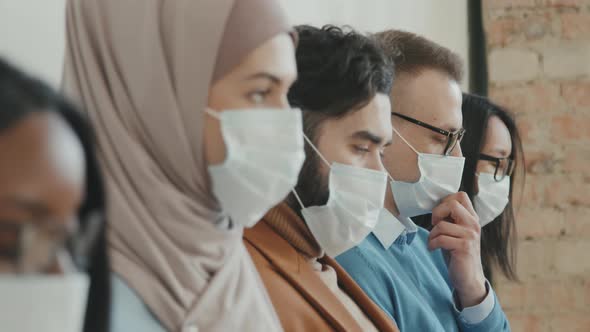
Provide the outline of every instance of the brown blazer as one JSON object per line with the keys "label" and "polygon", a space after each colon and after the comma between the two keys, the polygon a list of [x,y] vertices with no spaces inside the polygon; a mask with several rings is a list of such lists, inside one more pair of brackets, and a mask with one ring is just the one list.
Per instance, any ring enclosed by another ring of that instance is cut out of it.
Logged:
{"label": "brown blazer", "polygon": [[[313,270],[311,264],[288,242],[271,228],[264,219],[254,227],[245,231],[244,242],[266,287],[276,311],[286,332],[347,331],[357,331],[362,332],[359,325],[341,302],[328,288]],[[336,271],[340,288],[350,296],[373,323],[379,331],[398,331],[394,322],[375,304],[340,266],[334,259],[325,256],[319,261],[332,267]]]}

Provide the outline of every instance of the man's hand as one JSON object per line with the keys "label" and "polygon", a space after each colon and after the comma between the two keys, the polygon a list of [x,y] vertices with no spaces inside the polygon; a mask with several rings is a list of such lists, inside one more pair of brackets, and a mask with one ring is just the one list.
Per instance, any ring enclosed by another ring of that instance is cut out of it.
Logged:
{"label": "man's hand", "polygon": [[462,192],[447,196],[432,212],[432,222],[433,228],[429,236],[428,246],[431,251],[440,248],[448,251],[450,258],[448,262],[449,275],[453,286],[457,292],[462,307],[470,307],[481,303],[487,294],[480,253],[480,239],[481,229],[478,217],[467,194]]}

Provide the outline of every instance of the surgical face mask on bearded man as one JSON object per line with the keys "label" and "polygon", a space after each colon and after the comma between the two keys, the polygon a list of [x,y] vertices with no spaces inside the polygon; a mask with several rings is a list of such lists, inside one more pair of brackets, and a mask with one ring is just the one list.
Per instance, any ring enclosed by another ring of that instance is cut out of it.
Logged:
{"label": "surgical face mask on bearded man", "polygon": [[[301,213],[310,230],[321,247],[328,255],[334,257],[359,244],[376,226],[380,212],[383,208],[387,180],[387,176],[385,172],[347,165],[335,162],[329,163],[308,138],[306,140],[329,169],[328,179],[329,184],[327,189],[325,184],[326,180],[323,176],[319,176],[319,181],[314,181],[319,188],[314,199],[319,204],[305,207],[296,190],[292,191],[301,207]],[[326,196],[330,197],[324,205],[320,203]]]}

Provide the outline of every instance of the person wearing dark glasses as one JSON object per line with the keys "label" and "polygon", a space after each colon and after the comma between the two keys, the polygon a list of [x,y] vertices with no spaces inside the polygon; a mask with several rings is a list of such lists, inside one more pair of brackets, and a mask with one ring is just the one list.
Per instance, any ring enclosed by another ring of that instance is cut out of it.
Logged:
{"label": "person wearing dark glasses", "polygon": [[[376,38],[395,65],[396,76],[391,93],[392,107],[391,119],[395,140],[384,152],[384,165],[391,177],[390,188],[376,226],[370,235],[359,245],[337,257],[338,261],[374,301],[395,320],[401,331],[510,331],[509,324],[490,284],[485,277],[480,257],[480,220],[468,195],[459,191],[465,162],[460,143],[469,133],[470,128],[463,128],[461,80],[463,63],[459,57],[449,50],[415,34],[394,30],[377,33]],[[432,214],[429,219],[430,231],[416,226],[411,217]]]}
{"label": "person wearing dark glasses", "polygon": [[93,332],[108,332],[110,303],[110,278],[105,236],[105,226],[102,216],[105,205],[102,180],[94,151],[93,131],[82,116],[58,94],[41,82],[24,74],[0,58],[0,295],[0,331]]}
{"label": "person wearing dark glasses", "polygon": [[482,227],[481,255],[484,272],[488,280],[492,281],[492,266],[497,265],[508,280],[518,280],[515,268],[515,239],[514,189],[516,184],[523,185],[525,174],[523,150],[520,135],[513,118],[509,112],[486,98],[470,94],[464,94],[462,107],[463,115],[463,125],[468,130],[461,144],[466,161],[462,181],[462,188],[472,200]]}

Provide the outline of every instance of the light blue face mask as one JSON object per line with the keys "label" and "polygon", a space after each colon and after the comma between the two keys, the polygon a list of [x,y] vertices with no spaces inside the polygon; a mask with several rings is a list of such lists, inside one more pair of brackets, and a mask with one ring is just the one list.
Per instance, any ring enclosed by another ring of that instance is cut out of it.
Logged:
{"label": "light blue face mask", "polygon": [[509,201],[510,187],[510,177],[506,176],[500,181],[495,181],[493,174],[485,173],[478,173],[478,184],[479,192],[473,199],[474,208],[479,217],[480,224],[482,227],[493,221],[495,219],[503,212]]}
{"label": "light blue face mask", "polygon": [[30,275],[8,274],[0,275],[0,325],[2,331],[36,332],[40,331],[49,332],[78,332],[82,330],[85,315],[89,281],[87,275],[80,273],[72,273],[64,275]]}
{"label": "light blue face mask", "polygon": [[418,166],[420,173],[420,179],[413,183],[391,180],[391,187],[396,205],[402,217],[411,217],[431,213],[433,208],[437,206],[446,196],[457,193],[460,187],[463,170],[465,161],[465,157],[444,156],[440,155],[420,153],[412,146],[394,128],[394,132],[418,155]]}
{"label": "light blue face mask", "polygon": [[329,178],[329,198],[326,205],[318,206],[304,207],[295,190],[293,192],[302,208],[301,212],[310,230],[327,255],[334,257],[361,243],[373,229],[377,223],[380,211],[383,207],[387,182],[387,173],[378,171],[336,163],[330,164],[306,136],[305,139],[330,169]]}
{"label": "light blue face mask", "polygon": [[301,112],[297,110],[283,110],[255,109],[253,110],[231,110],[219,112],[207,110],[208,114],[220,120],[222,134],[226,148],[226,159],[222,164],[209,166],[208,170],[212,180],[213,191],[223,210],[236,226],[250,227],[256,224],[268,210],[282,201],[297,182],[299,173],[305,159]]}

